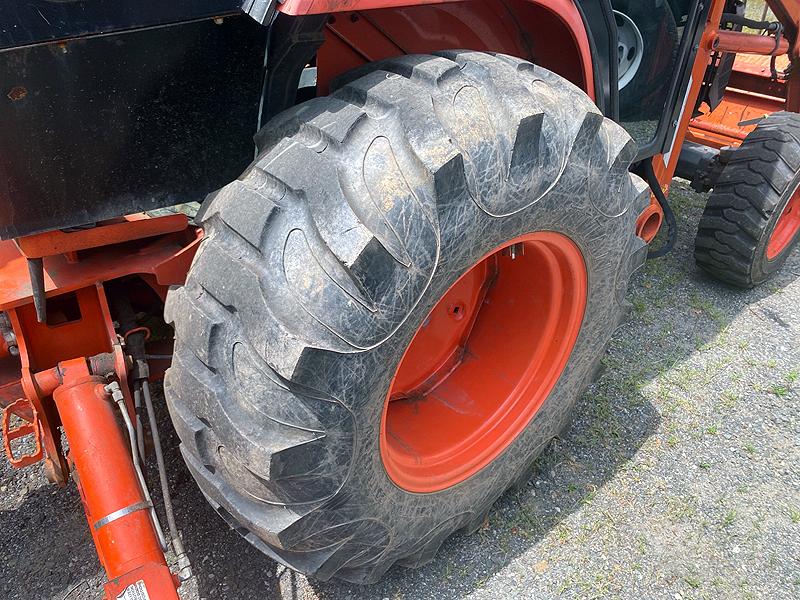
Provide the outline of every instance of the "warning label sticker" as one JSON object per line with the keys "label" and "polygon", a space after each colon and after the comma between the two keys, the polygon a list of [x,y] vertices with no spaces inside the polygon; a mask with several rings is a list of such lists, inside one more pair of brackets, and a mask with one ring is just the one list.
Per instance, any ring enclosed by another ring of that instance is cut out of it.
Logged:
{"label": "warning label sticker", "polygon": [[117,596],[117,600],[151,600],[143,580],[139,580],[133,584],[128,586],[121,594]]}

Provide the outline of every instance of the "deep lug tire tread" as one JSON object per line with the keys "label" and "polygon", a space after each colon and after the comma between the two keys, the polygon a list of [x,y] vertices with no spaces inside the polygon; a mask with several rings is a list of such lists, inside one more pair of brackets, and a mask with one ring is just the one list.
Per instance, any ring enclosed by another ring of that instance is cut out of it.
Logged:
{"label": "deep lug tire tread", "polygon": [[771,233],[800,173],[800,115],[781,111],[764,118],[757,127],[734,152],[709,198],[700,222],[695,242],[695,260],[702,269],[717,279],[744,288],[750,288],[762,283],[779,270],[792,248],[793,243],[772,261],[767,261],[765,253]]}
{"label": "deep lug tire tread", "polygon": [[[286,111],[256,137],[261,154],[240,179],[208,197],[198,216],[207,232],[184,287],[170,291],[165,314],[176,330],[175,360],[165,380],[165,392],[187,465],[212,505],[234,529],[271,557],[322,580],[334,576],[360,583],[376,581],[395,563],[418,567],[431,559],[451,533],[480,526],[493,503],[508,487],[524,482],[545,443],[568,425],[570,406],[596,373],[602,349],[625,314],[624,296],[631,273],[643,263],[647,247],[634,233],[635,219],[650,197],[643,181],[627,172],[636,148],[623,128],[603,118],[583,92],[556,75],[513,57],[451,50],[439,56],[404,56],[372,65],[339,81],[336,92]],[[392,523],[386,511],[366,512],[355,496],[363,491],[353,481],[362,463],[376,461],[363,432],[363,409],[345,394],[349,377],[367,380],[374,375],[358,371],[360,357],[387,350],[400,334],[408,338],[406,319],[426,309],[435,273],[456,277],[453,264],[477,257],[489,232],[467,226],[477,218],[518,226],[537,202],[565,203],[581,201],[588,247],[600,246],[609,302],[603,303],[604,321],[585,334],[592,351],[574,364],[576,383],[565,404],[549,409],[537,447],[517,451],[518,461],[473,495],[467,508],[431,516],[423,531],[410,536],[408,522]],[[464,224],[457,236],[441,234],[455,222]]]}

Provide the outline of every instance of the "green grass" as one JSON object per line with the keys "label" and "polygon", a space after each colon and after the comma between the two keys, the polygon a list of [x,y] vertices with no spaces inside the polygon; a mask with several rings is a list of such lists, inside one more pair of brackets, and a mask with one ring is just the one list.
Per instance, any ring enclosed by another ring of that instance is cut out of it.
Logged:
{"label": "green grass", "polygon": [[684,577],[684,582],[692,588],[695,589],[699,588],[701,584],[701,580],[696,576],[692,575],[688,575]]}
{"label": "green grass", "polygon": [[780,398],[784,398],[788,395],[789,391],[788,387],[785,385],[773,385],[770,389],[771,393]]}
{"label": "green grass", "polygon": [[697,291],[693,291],[689,297],[689,305],[696,311],[706,315],[706,316],[719,325],[724,325],[725,319],[724,313],[714,305],[712,301],[700,295]]}
{"label": "green grass", "polygon": [[696,506],[696,498],[689,496],[678,496],[667,499],[667,515],[670,520],[675,523],[689,521],[695,516],[697,511]]}
{"label": "green grass", "polygon": [[723,408],[727,409],[731,409],[738,403],[739,399],[739,395],[731,390],[726,390],[721,393],[721,399],[720,403]]}
{"label": "green grass", "polygon": [[723,516],[720,522],[720,527],[725,528],[730,527],[735,522],[737,515],[736,510],[731,509],[726,512]]}

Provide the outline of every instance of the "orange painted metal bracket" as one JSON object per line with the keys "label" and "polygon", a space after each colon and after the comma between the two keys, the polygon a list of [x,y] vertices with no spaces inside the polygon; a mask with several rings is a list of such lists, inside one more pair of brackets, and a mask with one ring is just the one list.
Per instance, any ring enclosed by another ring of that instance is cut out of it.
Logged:
{"label": "orange painted metal bracket", "polygon": [[[718,29],[725,2],[714,3],[711,10],[692,72],[693,84],[687,96],[687,106],[694,107],[711,57],[715,52],[734,52],[738,54],[725,95],[720,105],[711,113],[704,104],[706,113],[698,114],[686,109],[680,120],[675,143],[683,139],[715,148],[739,145],[761,117],[782,110],[796,110],[800,93],[793,93],[791,88],[800,85],[798,77],[790,77],[788,81],[773,79],[770,60],[777,56],[776,69],[783,70],[797,54],[797,20],[800,15],[800,4],[795,0],[767,0],[783,27],[785,33],[779,38]],[[672,152],[662,160],[654,160],[654,169],[662,185],[668,185],[674,173],[680,152]]]}
{"label": "orange painted metal bracket", "polygon": [[18,238],[15,241],[22,255],[28,258],[38,258],[68,253],[141,239],[185,230],[188,224],[188,216],[181,214],[177,214],[154,218],[153,219],[142,213],[123,217],[117,220],[104,223],[92,228],[69,232],[57,230]]}
{"label": "orange painted metal bracket", "polygon": [[785,101],[781,99],[728,89],[721,103],[713,112],[693,118],[687,136],[687,140],[717,148],[731,146],[739,146],[745,138],[755,127],[760,118],[778,111],[785,110]]}
{"label": "orange painted metal bracket", "polygon": [[[77,261],[73,260],[68,253],[44,256],[44,284],[47,297],[74,291],[78,289],[132,274],[148,274],[155,275],[159,284],[165,286],[182,283],[202,235],[199,230],[184,230],[137,242],[133,241],[84,250]],[[0,241],[0,279],[4,284],[0,289],[0,311],[29,303],[33,297],[26,257],[13,241]]]}
{"label": "orange painted metal bracket", "polygon": [[[692,118],[686,140],[715,148],[738,147],[749,133],[753,130],[760,119],[766,115],[787,109],[786,96],[786,82],[780,79],[772,79],[770,63],[771,57],[767,55],[737,55],[730,82],[721,102],[712,112],[698,115]],[[775,67],[782,72],[789,64],[788,56],[779,56]]]}
{"label": "orange painted metal bracket", "polygon": [[[9,405],[2,408],[0,419],[0,427],[2,431],[4,449],[10,464],[15,468],[23,468],[39,462],[44,456],[41,432],[38,414],[27,399],[22,398]],[[34,448],[32,452],[16,455],[11,443],[26,437],[31,437],[34,442]],[[15,427],[11,427],[11,416],[29,412],[31,416],[30,421],[25,420]]]}
{"label": "orange painted metal bracket", "polygon": [[643,240],[648,243],[652,242],[657,235],[663,222],[664,218],[663,210],[655,199],[651,197],[651,202],[639,216],[636,223],[636,235]]}

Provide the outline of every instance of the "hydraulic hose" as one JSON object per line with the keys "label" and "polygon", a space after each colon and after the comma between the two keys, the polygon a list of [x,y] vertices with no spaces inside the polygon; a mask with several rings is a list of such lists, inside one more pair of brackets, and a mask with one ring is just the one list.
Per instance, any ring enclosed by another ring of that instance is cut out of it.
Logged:
{"label": "hydraulic hose", "polygon": [[180,536],[175,518],[162,449],[161,442],[148,379],[144,378],[141,382],[142,393],[148,417],[154,448],[162,492],[163,500],[167,521],[167,525],[172,541],[173,550],[178,560],[178,565],[181,570],[179,575],[183,581],[192,574]]}
{"label": "hydraulic hose", "polygon": [[643,160],[642,166],[646,180],[662,210],[668,228],[667,239],[665,243],[659,248],[648,252],[648,259],[663,257],[674,249],[677,239],[677,234],[678,228],[676,218],[668,201],[654,172],[651,159]]}

